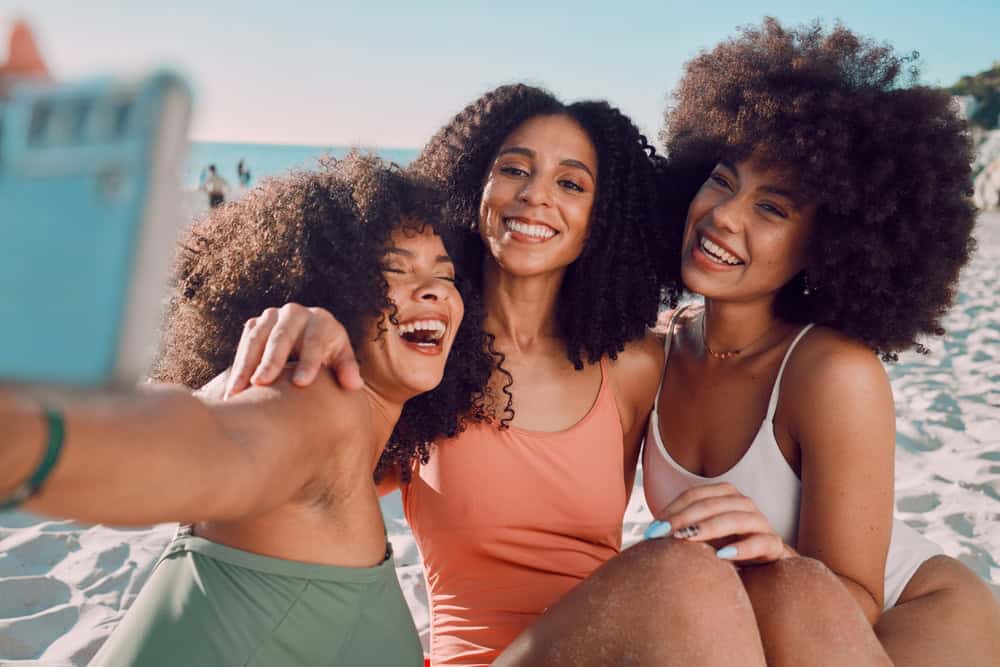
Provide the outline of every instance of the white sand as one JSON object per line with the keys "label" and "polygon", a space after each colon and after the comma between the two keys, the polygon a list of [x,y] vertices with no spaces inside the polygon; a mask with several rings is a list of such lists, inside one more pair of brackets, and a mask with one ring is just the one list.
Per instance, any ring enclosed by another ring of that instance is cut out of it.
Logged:
{"label": "white sand", "polygon": [[[898,514],[943,546],[945,552],[962,560],[1000,591],[1000,369],[1000,230],[1000,214],[984,218],[980,231],[981,250],[964,277],[960,302],[946,320],[949,336],[944,343],[938,342],[931,358],[906,355],[890,373],[897,402],[898,457],[896,481]],[[0,665],[86,665],[128,608],[175,528],[171,525],[126,531],[43,519],[20,513],[0,513]],[[398,493],[384,499],[383,509],[395,553],[399,578],[426,648],[429,620],[425,584],[415,543],[404,523]],[[637,541],[650,518],[641,494],[641,471],[624,522],[625,545]]]}

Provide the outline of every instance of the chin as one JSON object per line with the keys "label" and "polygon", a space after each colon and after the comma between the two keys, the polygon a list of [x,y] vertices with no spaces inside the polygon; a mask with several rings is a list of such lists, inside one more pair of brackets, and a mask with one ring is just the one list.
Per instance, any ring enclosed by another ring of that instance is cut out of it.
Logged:
{"label": "chin", "polygon": [[415,374],[409,377],[400,379],[400,384],[404,386],[414,396],[429,392],[433,390],[439,386],[443,378],[443,372],[439,373],[427,373]]}

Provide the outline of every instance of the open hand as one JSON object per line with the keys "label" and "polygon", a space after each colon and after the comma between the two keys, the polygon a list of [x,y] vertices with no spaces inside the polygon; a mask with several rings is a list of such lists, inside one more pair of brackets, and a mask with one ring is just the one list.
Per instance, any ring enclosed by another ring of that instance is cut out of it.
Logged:
{"label": "open hand", "polygon": [[324,366],[332,370],[341,386],[347,389],[361,389],[363,382],[347,332],[331,313],[323,308],[307,307],[290,302],[279,308],[268,308],[261,315],[246,321],[224,396],[231,396],[251,385],[268,385],[276,380],[294,353],[298,359],[292,382],[300,386],[307,386],[314,381],[320,369]]}
{"label": "open hand", "polygon": [[767,519],[750,499],[727,482],[693,487],[682,493],[656,515],[657,519],[646,532],[647,537],[662,537],[667,535],[695,542],[710,542],[714,545],[723,545],[717,552],[718,557],[740,563],[751,564],[766,563],[796,555],[774,530]]}

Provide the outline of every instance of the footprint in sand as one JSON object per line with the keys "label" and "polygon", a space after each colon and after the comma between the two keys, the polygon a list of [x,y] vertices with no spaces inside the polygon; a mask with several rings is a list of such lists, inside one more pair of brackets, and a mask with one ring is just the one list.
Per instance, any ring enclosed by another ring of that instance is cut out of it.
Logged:
{"label": "footprint in sand", "polygon": [[37,659],[52,642],[53,637],[58,637],[68,632],[78,620],[79,610],[71,606],[63,605],[26,617],[10,620],[0,620],[0,660],[26,660]]}
{"label": "footprint in sand", "polygon": [[0,580],[0,619],[29,616],[45,609],[69,602],[71,598],[71,589],[66,583],[49,577],[27,576]]}
{"label": "footprint in sand", "polygon": [[42,575],[47,573],[70,553],[79,550],[78,538],[68,534],[36,534],[14,546],[6,546],[0,560],[0,578]]}

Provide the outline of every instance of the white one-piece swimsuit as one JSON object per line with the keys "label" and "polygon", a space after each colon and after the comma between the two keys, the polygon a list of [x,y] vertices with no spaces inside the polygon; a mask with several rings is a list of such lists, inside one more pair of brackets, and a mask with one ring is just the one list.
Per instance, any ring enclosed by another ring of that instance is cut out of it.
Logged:
{"label": "white one-piece swimsuit", "polygon": [[[716,477],[704,477],[691,473],[674,460],[664,446],[659,427],[658,404],[662,381],[649,423],[643,454],[643,481],[647,505],[654,513],[668,505],[678,495],[691,487],[713,483],[728,482],[753,501],[784,541],[794,548],[797,540],[801,486],[801,482],[780,451],[773,430],[773,422],[779,398],[782,375],[788,359],[803,336],[813,327],[811,323],[800,331],[785,354],[771,393],[766,416],[749,449],[731,469]],[[942,553],[939,547],[899,519],[894,519],[886,565],[884,587],[884,609],[894,607],[910,578],[927,559]],[[666,358],[668,362],[678,311],[671,321],[665,344]]]}

